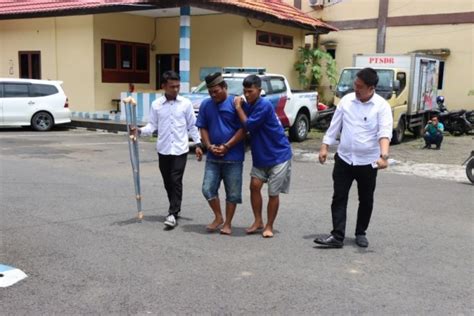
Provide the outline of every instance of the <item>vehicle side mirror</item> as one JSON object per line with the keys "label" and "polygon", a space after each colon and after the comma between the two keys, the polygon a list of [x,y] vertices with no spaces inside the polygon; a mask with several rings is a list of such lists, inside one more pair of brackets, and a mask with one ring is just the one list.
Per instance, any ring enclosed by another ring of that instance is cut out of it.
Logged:
{"label": "vehicle side mirror", "polygon": [[393,91],[398,92],[400,91],[400,81],[398,80],[394,80],[393,87]]}
{"label": "vehicle side mirror", "polygon": [[265,89],[264,91],[262,88],[260,95],[261,97],[262,95],[262,97],[266,95]]}

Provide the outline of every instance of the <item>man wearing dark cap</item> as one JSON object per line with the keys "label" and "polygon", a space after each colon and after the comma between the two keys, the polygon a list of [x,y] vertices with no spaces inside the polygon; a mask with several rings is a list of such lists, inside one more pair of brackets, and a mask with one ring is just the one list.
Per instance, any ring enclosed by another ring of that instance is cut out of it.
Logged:
{"label": "man wearing dark cap", "polygon": [[[203,195],[207,200],[215,216],[214,221],[207,225],[208,231],[215,231],[223,224],[220,232],[227,235],[231,234],[231,223],[237,204],[241,203],[242,175],[244,156],[244,140],[245,133],[234,109],[232,96],[228,96],[226,83],[220,73],[209,74],[205,79],[210,97],[202,102],[196,124],[200,131],[203,144],[208,149],[202,188]],[[218,192],[220,184],[223,179],[226,195],[226,208],[225,222],[222,214]]]}

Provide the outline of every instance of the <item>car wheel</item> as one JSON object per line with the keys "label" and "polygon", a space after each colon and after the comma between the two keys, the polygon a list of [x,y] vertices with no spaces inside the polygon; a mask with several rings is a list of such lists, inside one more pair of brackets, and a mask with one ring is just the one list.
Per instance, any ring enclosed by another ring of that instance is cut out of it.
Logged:
{"label": "car wheel", "polygon": [[46,112],[37,112],[33,117],[31,121],[31,125],[34,130],[41,131],[47,131],[51,129],[53,127],[54,123],[53,117],[48,113]]}
{"label": "car wheel", "polygon": [[309,120],[306,114],[302,113],[299,113],[293,125],[290,129],[290,138],[291,140],[296,142],[300,142],[306,139],[308,134],[309,128]]}
{"label": "car wheel", "polygon": [[392,139],[392,144],[399,144],[403,141],[404,137],[405,129],[405,124],[403,120],[400,120],[396,129],[393,130]]}

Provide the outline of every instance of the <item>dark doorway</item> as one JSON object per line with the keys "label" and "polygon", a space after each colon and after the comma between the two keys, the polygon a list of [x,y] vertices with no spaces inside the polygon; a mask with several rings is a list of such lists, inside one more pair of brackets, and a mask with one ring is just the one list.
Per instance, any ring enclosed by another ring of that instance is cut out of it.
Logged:
{"label": "dark doorway", "polygon": [[177,54],[157,54],[156,57],[156,88],[157,90],[161,89],[161,75],[165,72],[171,70],[176,71],[179,75],[179,55]]}
{"label": "dark doorway", "polygon": [[20,78],[33,79],[41,79],[41,56],[39,51],[19,51],[19,68]]}

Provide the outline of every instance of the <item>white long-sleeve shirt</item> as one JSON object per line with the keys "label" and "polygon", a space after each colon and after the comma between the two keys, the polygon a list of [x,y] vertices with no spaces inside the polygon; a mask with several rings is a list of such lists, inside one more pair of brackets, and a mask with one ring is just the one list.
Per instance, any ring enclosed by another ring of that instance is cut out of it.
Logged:
{"label": "white long-sleeve shirt", "polygon": [[180,155],[189,152],[189,135],[195,143],[200,143],[200,137],[198,129],[196,126],[196,118],[193,109],[192,104],[190,100],[181,96],[177,96],[176,100],[167,100],[165,96],[161,96],[152,103],[149,115],[149,123],[141,129],[141,136],[149,136],[156,130],[158,134],[157,145],[156,143],[157,152],[164,155]]}
{"label": "white long-sleeve shirt", "polygon": [[367,165],[376,161],[380,156],[380,150],[379,139],[384,138],[391,139],[393,128],[393,120],[390,106],[386,100],[375,93],[369,101],[363,103],[356,98],[355,93],[350,93],[343,97],[338,105],[330,125],[323,139],[323,143],[329,145],[337,144],[336,138],[340,133],[340,143],[337,150],[338,156],[347,163],[353,165]]}

